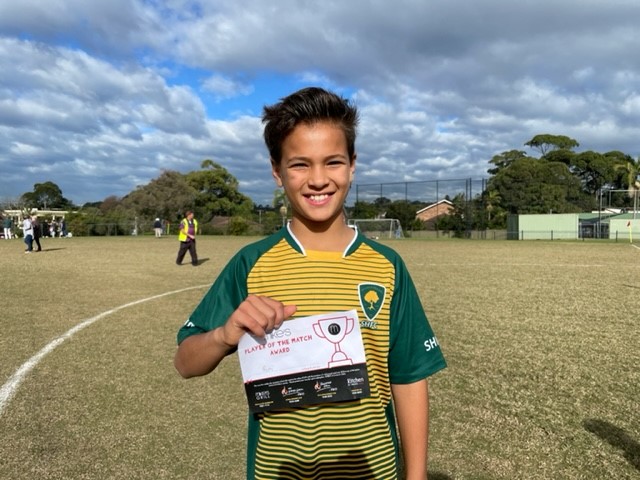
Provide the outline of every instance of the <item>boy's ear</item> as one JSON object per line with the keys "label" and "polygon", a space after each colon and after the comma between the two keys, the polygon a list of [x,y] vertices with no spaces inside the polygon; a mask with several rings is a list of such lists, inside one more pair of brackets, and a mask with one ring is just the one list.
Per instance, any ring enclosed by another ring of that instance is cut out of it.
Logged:
{"label": "boy's ear", "polygon": [[272,175],[278,187],[282,187],[283,185],[278,166],[274,161],[275,160],[271,159]]}
{"label": "boy's ear", "polygon": [[357,154],[354,153],[351,160],[350,165],[350,183],[353,182],[355,176],[356,162]]}

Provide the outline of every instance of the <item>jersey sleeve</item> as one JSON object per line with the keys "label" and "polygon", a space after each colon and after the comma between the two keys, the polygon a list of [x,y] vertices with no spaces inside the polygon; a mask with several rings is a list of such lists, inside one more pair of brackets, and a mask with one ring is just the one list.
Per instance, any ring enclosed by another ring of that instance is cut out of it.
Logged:
{"label": "jersey sleeve", "polygon": [[438,341],[430,325],[421,303],[413,281],[403,261],[399,257],[396,261],[396,270],[395,287],[391,305],[391,329],[390,336],[389,369],[390,380],[392,384],[403,384],[412,383],[430,376],[447,366]]}
{"label": "jersey sleeve", "polygon": [[226,266],[184,324],[179,330],[177,336],[178,345],[186,338],[192,335],[206,332],[223,325],[240,304],[247,296],[247,290],[246,281],[248,273],[248,264],[241,255],[236,255]]}

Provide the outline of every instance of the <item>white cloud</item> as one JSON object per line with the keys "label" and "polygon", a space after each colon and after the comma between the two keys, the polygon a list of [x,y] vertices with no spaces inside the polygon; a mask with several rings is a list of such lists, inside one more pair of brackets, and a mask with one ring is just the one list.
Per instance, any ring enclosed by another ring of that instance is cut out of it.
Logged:
{"label": "white cloud", "polygon": [[253,86],[248,84],[231,79],[222,75],[217,74],[209,77],[203,83],[203,89],[214,94],[217,101],[221,100],[249,94],[253,92]]}
{"label": "white cloud", "polygon": [[39,155],[45,152],[43,149],[37,146],[26,144],[19,142],[13,142],[10,148],[10,153],[19,156],[23,155],[28,156]]}
{"label": "white cloud", "polygon": [[361,112],[357,181],[377,182],[486,176],[489,158],[502,151],[520,147],[537,133],[572,135],[585,148],[601,151],[621,150],[636,157],[640,151],[640,57],[636,21],[640,16],[640,4],[631,0],[578,0],[523,2],[449,0],[384,2],[359,0],[312,3],[287,0],[276,2],[222,0],[214,2],[193,0],[88,2],[79,0],[0,2],[0,199],[28,191],[35,181],[55,181],[75,202],[96,201],[113,194],[122,195],[166,169],[195,170],[206,157],[220,163],[239,179],[241,187],[259,203],[269,203],[273,193],[259,115],[263,106],[302,86],[316,83],[353,97]]}

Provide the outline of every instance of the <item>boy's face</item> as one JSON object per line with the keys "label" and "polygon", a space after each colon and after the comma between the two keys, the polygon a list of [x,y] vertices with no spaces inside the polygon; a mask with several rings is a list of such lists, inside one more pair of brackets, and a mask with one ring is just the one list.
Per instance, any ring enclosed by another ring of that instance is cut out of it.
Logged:
{"label": "boy's face", "polygon": [[343,222],[343,206],[349,191],[355,170],[355,155],[349,159],[345,136],[340,127],[328,122],[298,125],[284,141],[282,147],[282,157],[279,164],[272,163],[272,172],[278,186],[283,187],[291,205],[293,218],[308,223],[329,226],[335,221]]}

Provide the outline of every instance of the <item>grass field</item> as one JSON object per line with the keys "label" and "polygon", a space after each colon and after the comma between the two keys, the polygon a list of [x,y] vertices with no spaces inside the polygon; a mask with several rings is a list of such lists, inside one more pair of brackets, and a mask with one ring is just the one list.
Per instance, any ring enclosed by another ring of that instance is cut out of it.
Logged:
{"label": "grass field", "polygon": [[[197,268],[175,265],[176,238],[103,238],[43,239],[44,252],[24,256],[22,241],[0,241],[1,308],[0,327],[0,479],[244,479],[246,405],[237,359],[230,356],[212,376],[185,381],[172,369],[175,334],[229,257],[250,238],[201,237],[197,248],[203,263]],[[401,240],[389,243],[405,257],[450,367],[431,379],[430,479],[640,479],[640,249],[625,243]]]}

